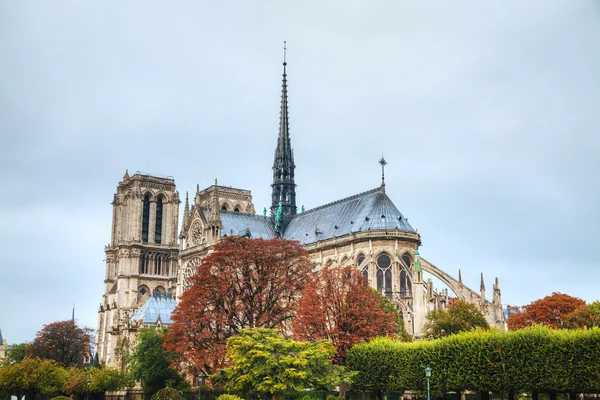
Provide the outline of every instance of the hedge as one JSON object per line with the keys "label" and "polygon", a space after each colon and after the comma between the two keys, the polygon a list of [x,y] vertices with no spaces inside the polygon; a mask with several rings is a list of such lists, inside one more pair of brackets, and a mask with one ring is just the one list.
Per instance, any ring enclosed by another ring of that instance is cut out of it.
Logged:
{"label": "hedge", "polygon": [[431,382],[432,391],[436,393],[461,390],[486,391],[498,391],[581,392],[592,393],[600,391],[600,328],[585,330],[552,330],[539,326],[511,332],[497,331],[478,331],[453,335],[439,340],[408,343],[388,338],[378,338],[370,342],[354,346],[348,353],[347,366],[358,373],[354,378],[354,388],[392,392],[402,392],[408,390],[424,390],[426,386],[424,370],[428,364],[432,369]]}

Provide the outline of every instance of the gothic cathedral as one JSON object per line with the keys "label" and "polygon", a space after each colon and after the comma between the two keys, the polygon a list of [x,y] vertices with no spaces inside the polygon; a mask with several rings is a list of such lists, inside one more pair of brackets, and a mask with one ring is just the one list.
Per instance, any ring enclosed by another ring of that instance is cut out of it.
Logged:
{"label": "gothic cathedral", "polygon": [[[492,301],[486,299],[483,275],[478,293],[463,285],[460,270],[457,280],[419,255],[421,237],[385,193],[384,159],[379,160],[382,167],[382,181],[378,187],[308,210],[298,210],[296,204],[295,165],[288,124],[287,64],[284,60],[279,130],[273,165],[272,202],[269,214],[256,215],[250,191],[215,185],[201,190],[197,187],[192,203],[186,193],[181,229],[178,233],[180,199],[173,178],[147,175],[139,172],[131,176],[126,172],[114,196],[111,242],[106,248],[106,272],[102,302],[100,306],[96,347],[100,360],[111,366],[119,367],[139,327],[168,324],[177,299],[189,285],[188,279],[217,242],[224,236],[237,236],[268,239],[277,237],[299,241],[307,250],[317,270],[325,266],[355,265],[368,280],[369,284],[394,302],[404,319],[408,332],[416,337],[422,336],[427,311],[444,308],[456,298],[477,305],[491,325],[503,329],[505,324],[497,278],[493,286]],[[423,271],[438,279],[448,287],[436,291],[431,278],[424,280]]]}

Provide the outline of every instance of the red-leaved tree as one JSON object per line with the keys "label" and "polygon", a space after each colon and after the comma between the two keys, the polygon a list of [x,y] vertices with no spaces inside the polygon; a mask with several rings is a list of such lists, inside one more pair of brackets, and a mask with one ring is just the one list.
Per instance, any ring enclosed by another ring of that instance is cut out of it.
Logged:
{"label": "red-leaved tree", "polygon": [[164,348],[177,356],[176,363],[186,365],[191,373],[212,374],[225,363],[225,350],[227,339],[237,333],[239,329],[260,327],[287,330],[294,315],[301,293],[311,276],[312,267],[306,251],[297,242],[277,239],[268,240],[226,237],[214,246],[214,252],[205,258],[192,279],[190,288],[186,290],[172,315],[173,325],[169,328]]}
{"label": "red-leaved tree", "polygon": [[37,332],[36,337],[27,347],[27,355],[32,358],[37,357],[44,359],[54,360],[65,366],[82,366],[85,358],[89,357],[89,351],[90,335],[92,329],[79,327],[73,320],[66,320],[52,323],[43,326],[41,330]]}
{"label": "red-leaved tree", "polygon": [[346,354],[352,345],[366,341],[376,336],[397,335],[400,331],[399,327],[395,320],[396,316],[385,307],[381,300],[381,296],[367,285],[364,278],[356,268],[351,266],[333,268],[327,267],[321,270],[315,279],[304,290],[299,309],[293,324],[293,332],[296,339],[301,340],[310,340],[327,339],[332,341],[336,349],[334,362],[339,365],[345,365]]}
{"label": "red-leaved tree", "polygon": [[570,322],[573,312],[581,306],[587,305],[584,300],[561,293],[554,292],[550,295],[522,307],[520,311],[511,315],[507,321],[508,329],[513,330],[519,329],[536,324],[540,324],[552,328],[560,329],[565,328],[571,328]]}

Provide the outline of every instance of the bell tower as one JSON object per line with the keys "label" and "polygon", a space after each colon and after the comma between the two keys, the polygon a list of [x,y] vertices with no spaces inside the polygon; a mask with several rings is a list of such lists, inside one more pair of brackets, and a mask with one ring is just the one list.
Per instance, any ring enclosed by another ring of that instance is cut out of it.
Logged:
{"label": "bell tower", "polygon": [[278,139],[274,157],[273,170],[271,217],[275,220],[276,234],[280,237],[285,230],[286,226],[297,213],[296,198],[294,177],[295,167],[289,132],[288,103],[287,94],[286,53],[287,49],[284,41],[284,54],[282,88],[280,111],[280,122]]}
{"label": "bell tower", "polygon": [[105,247],[106,265],[106,273],[104,283],[104,292],[99,310],[97,340],[96,347],[99,359],[109,366],[118,366],[119,361],[115,350],[120,333],[128,327],[129,320],[134,310],[138,308],[155,292],[167,293],[175,290],[178,258],[178,209],[180,201],[173,178],[154,176],[138,172],[131,176],[126,172],[114,195],[111,239],[110,244]]}

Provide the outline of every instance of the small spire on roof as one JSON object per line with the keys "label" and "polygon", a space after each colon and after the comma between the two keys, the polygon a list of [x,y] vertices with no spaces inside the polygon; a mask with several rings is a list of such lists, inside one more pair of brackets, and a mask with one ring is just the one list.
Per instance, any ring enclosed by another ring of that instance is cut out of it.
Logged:
{"label": "small spire on roof", "polygon": [[219,185],[218,184],[218,181],[216,177],[215,179],[215,186]]}
{"label": "small spire on roof", "polygon": [[74,316],[75,314],[75,304],[73,301],[72,317],[72,321],[74,324],[75,320]]}
{"label": "small spire on roof", "polygon": [[480,290],[484,291],[485,290],[485,286],[483,274],[481,271],[480,287]]}
{"label": "small spire on roof", "polygon": [[128,175],[128,171],[126,168],[126,171],[123,177],[123,180],[126,180],[130,178],[129,173]]}
{"label": "small spire on roof", "polygon": [[458,279],[459,283],[462,284],[462,276],[461,271],[459,268]]}
{"label": "small spire on roof", "polygon": [[380,166],[381,164],[382,172],[382,179],[381,188],[384,193],[385,193],[385,167],[387,164],[387,163],[382,154],[382,158],[379,161]]}

